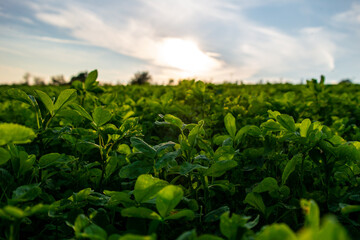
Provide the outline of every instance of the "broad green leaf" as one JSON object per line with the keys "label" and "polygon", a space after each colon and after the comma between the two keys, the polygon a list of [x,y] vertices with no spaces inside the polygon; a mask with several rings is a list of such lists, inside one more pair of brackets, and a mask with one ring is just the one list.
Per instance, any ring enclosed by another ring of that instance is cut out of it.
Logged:
{"label": "broad green leaf", "polygon": [[307,137],[307,134],[310,127],[311,123],[310,119],[305,119],[301,122],[300,127],[300,136],[303,137]]}
{"label": "broad green leaf", "polygon": [[[98,71],[96,70],[94,70],[88,74],[85,80],[84,84],[85,88],[87,91],[91,91],[93,87],[94,83],[97,83],[96,82],[98,75]],[[94,84],[96,85],[98,84]]]}
{"label": "broad green leaf", "polygon": [[44,92],[39,90],[35,90],[40,99],[43,103],[51,115],[54,115],[54,105],[50,97]]}
{"label": "broad green leaf", "polygon": [[87,200],[90,195],[90,194],[94,192],[91,188],[87,188],[83,189],[76,193],[72,193],[74,194],[68,198],[70,200],[74,202],[79,202]]}
{"label": "broad green leaf", "polygon": [[209,234],[204,234],[196,238],[196,240],[223,240],[223,238],[213,235]]}
{"label": "broad green leaf", "polygon": [[305,214],[305,227],[307,227],[311,228],[315,230],[318,230],[320,225],[320,212],[318,206],[314,200],[310,200],[302,199],[300,200],[300,204]]}
{"label": "broad green leaf", "polygon": [[146,161],[136,161],[126,166],[124,166],[120,169],[119,174],[120,177],[123,178],[135,179],[136,178],[142,174],[146,174],[150,172],[152,170],[153,166],[152,164]]}
{"label": "broad green leaf", "polygon": [[173,152],[169,152],[163,155],[155,164],[155,168],[158,169],[164,168],[170,162],[174,160],[180,155],[181,151],[179,150]]}
{"label": "broad green leaf", "polygon": [[271,177],[266,177],[268,178],[264,178],[253,190],[253,192],[259,193],[278,190],[279,187],[276,180],[275,179]]}
{"label": "broad green leaf", "polygon": [[80,214],[76,217],[73,228],[76,233],[81,233],[85,227],[89,225],[90,224],[90,220],[83,214]]}
{"label": "broad green leaf", "polygon": [[31,184],[29,185],[24,185],[19,187],[13,191],[12,197],[11,201],[19,202],[32,201],[42,193],[42,191],[38,184]]}
{"label": "broad green leaf", "polygon": [[265,227],[255,239],[256,240],[280,240],[278,239],[285,240],[297,240],[297,238],[295,234],[287,225],[283,223],[279,224],[276,223],[269,226]]}
{"label": "broad green leaf", "polygon": [[229,239],[234,239],[232,240],[241,239],[241,236],[237,236],[238,234],[238,228],[240,227],[244,227],[250,217],[241,216],[237,214],[233,213],[230,218],[230,211],[223,213],[220,218],[220,227],[221,233]]}
{"label": "broad green leaf", "polygon": [[20,125],[12,123],[1,123],[0,126],[0,146],[12,143],[15,144],[23,144],[31,142],[35,137],[36,136],[33,130],[30,128]]}
{"label": "broad green leaf", "polygon": [[158,178],[155,178],[151,175],[149,174],[139,175],[135,184],[134,191],[135,200],[140,203],[151,199],[155,197],[158,192],[163,188],[169,184],[165,181]]}
{"label": "broad green leaf", "polygon": [[220,161],[213,164],[212,164],[210,168],[205,171],[205,176],[218,177],[219,177],[225,173],[227,171],[237,166],[238,165],[236,161],[232,160],[223,160],[225,161]]}
{"label": "broad green leaf", "polygon": [[107,232],[103,229],[97,225],[95,224],[90,224],[90,225],[85,227],[84,229],[84,233],[81,236],[85,238],[88,238],[92,240],[107,240]]}
{"label": "broad green leaf", "polygon": [[217,161],[232,160],[235,154],[235,150],[232,146],[224,146],[217,148],[214,155],[214,159],[217,163]]}
{"label": "broad green leaf", "polygon": [[83,117],[84,117],[89,120],[92,121],[93,121],[93,119],[90,115],[81,105],[74,103],[70,106],[75,110]]}
{"label": "broad green leaf", "polygon": [[187,221],[191,221],[192,220],[195,218],[195,214],[194,211],[187,209],[182,209],[182,210],[171,212],[170,212],[169,216],[165,217],[165,220],[171,220],[182,219]]}
{"label": "broad green leaf", "polygon": [[341,212],[343,214],[347,214],[355,212],[360,212],[360,205],[355,205],[343,204],[344,203],[340,204]]}
{"label": "broad green leaf", "polygon": [[9,205],[8,205],[4,207],[3,210],[5,213],[15,218],[21,219],[22,218],[26,217],[27,215],[23,210],[17,207]]}
{"label": "broad green leaf", "polygon": [[191,130],[189,133],[188,137],[188,141],[190,145],[190,146],[194,146],[194,144],[195,144],[197,140],[199,135],[203,134],[204,132],[203,126],[204,122],[202,120],[198,122],[200,123],[198,124],[193,128]]}
{"label": "broad green leaf", "polygon": [[261,124],[261,128],[262,128],[268,131],[280,131],[282,130],[281,125],[277,122],[276,122],[272,119],[268,120],[268,121]]}
{"label": "broad green leaf", "polygon": [[5,149],[0,147],[0,165],[5,164],[11,157],[11,155],[8,150]]}
{"label": "broad green leaf", "polygon": [[156,150],[144,141],[142,139],[135,137],[131,137],[130,140],[132,145],[141,152],[145,154],[151,158],[154,158],[156,154]]}
{"label": "broad green leaf", "polygon": [[225,140],[229,138],[232,138],[228,135],[219,135],[213,138],[213,140],[214,144],[218,145],[222,145]]}
{"label": "broad green leaf", "polygon": [[229,113],[225,116],[224,121],[224,123],[227,130],[229,134],[233,139],[235,138],[236,130],[236,121],[234,116],[230,113]]}
{"label": "broad green leaf", "polygon": [[150,209],[142,207],[136,208],[138,207],[129,207],[131,208],[126,208],[121,211],[121,215],[124,217],[132,217],[149,219],[156,220],[161,220],[161,217],[154,211]]}
{"label": "broad green leaf", "polygon": [[120,153],[121,154],[127,155],[131,154],[131,150],[129,146],[126,144],[120,144],[117,149],[116,151]]}
{"label": "broad green leaf", "polygon": [[185,175],[194,170],[199,169],[207,169],[207,167],[205,167],[199,164],[192,164],[188,162],[183,162],[185,163],[181,164],[179,173],[182,175]]}
{"label": "broad green leaf", "polygon": [[212,211],[205,215],[204,220],[206,222],[213,222],[218,221],[223,213],[230,211],[229,207],[227,206],[223,206],[219,208]]}
{"label": "broad green leaf", "polygon": [[170,114],[167,114],[164,116],[164,120],[169,123],[176,126],[180,129],[182,129],[184,124],[181,119],[178,118]]}
{"label": "broad green leaf", "polygon": [[92,115],[94,122],[97,127],[99,127],[103,125],[109,121],[111,119],[112,115],[108,110],[104,109],[101,107],[96,107]]}
{"label": "broad green leaf", "polygon": [[116,206],[120,204],[124,205],[126,207],[130,205],[134,205],[134,201],[131,199],[129,194],[124,192],[113,191],[105,190],[104,193],[105,195],[110,196],[110,198],[107,204],[109,206]]}
{"label": "broad green leaf", "polygon": [[138,235],[132,234],[125,234],[125,235],[112,239],[111,239],[111,235],[110,238],[107,240],[152,240],[156,240],[156,236],[155,234],[147,236]]}
{"label": "broad green leaf", "polygon": [[172,185],[168,185],[159,191],[156,198],[156,207],[158,211],[163,218],[169,215],[170,211],[174,209],[181,200],[183,196],[183,191],[180,187]]}
{"label": "broad green leaf", "polygon": [[243,202],[248,204],[250,205],[264,214],[265,214],[265,206],[261,196],[259,193],[258,193],[251,192],[247,194],[245,200]]}
{"label": "broad green leaf", "polygon": [[342,225],[338,223],[336,218],[332,216],[326,216],[322,222],[322,226],[319,232],[313,235],[316,235],[311,239],[326,239],[349,240],[351,239],[346,230]]}
{"label": "broad green leaf", "polygon": [[286,129],[291,132],[295,132],[295,123],[293,117],[290,116],[286,114],[280,114],[282,115],[278,115],[277,118],[276,118],[279,123]]}
{"label": "broad green leaf", "polygon": [[286,182],[289,176],[295,169],[297,162],[301,160],[302,159],[302,155],[300,154],[298,154],[294,156],[293,157],[286,165],[282,175],[282,184],[284,185]]}
{"label": "broad green leaf", "polygon": [[280,114],[280,112],[276,111],[269,110],[267,111],[268,113],[269,118],[271,118],[275,120],[277,119],[277,118]]}
{"label": "broad green leaf", "polygon": [[7,89],[7,93],[9,97],[20,101],[28,104],[32,106],[34,106],[34,104],[33,102],[27,94],[22,90],[16,88],[12,88],[8,90]]}
{"label": "broad green leaf", "polygon": [[66,156],[65,154],[53,153],[48,153],[50,154],[46,154],[41,157],[40,156],[39,162],[39,166],[40,168],[44,168],[61,163],[65,163],[69,161],[71,160],[69,158],[68,161],[67,161]]}
{"label": "broad green leaf", "polygon": [[74,89],[67,89],[63,91],[62,91],[59,95],[54,105],[54,113],[55,113],[63,107],[72,101],[76,99],[77,95],[76,90]]}

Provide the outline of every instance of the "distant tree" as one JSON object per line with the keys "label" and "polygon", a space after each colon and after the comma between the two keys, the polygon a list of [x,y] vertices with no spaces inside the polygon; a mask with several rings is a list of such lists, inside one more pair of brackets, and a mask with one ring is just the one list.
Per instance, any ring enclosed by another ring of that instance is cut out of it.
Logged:
{"label": "distant tree", "polygon": [[144,72],[139,72],[135,73],[132,79],[131,80],[130,84],[133,85],[141,85],[148,84],[152,79],[151,75],[146,71],[142,71]]}
{"label": "distant tree", "polygon": [[62,85],[66,84],[66,81],[63,75],[57,75],[59,76],[55,76],[51,77],[52,86],[53,85]]}
{"label": "distant tree", "polygon": [[85,82],[85,80],[88,74],[88,72],[82,72],[80,73],[76,76],[72,76],[70,82],[70,84],[75,81]]}
{"label": "distant tree", "polygon": [[34,84],[37,85],[45,85],[45,82],[43,78],[36,76],[34,78]]}
{"label": "distant tree", "polygon": [[31,76],[32,75],[28,72],[26,72],[23,77],[23,83],[21,84],[25,85],[29,85]]}
{"label": "distant tree", "polygon": [[348,85],[352,84],[352,83],[351,79],[342,79],[339,83],[339,84],[343,84]]}

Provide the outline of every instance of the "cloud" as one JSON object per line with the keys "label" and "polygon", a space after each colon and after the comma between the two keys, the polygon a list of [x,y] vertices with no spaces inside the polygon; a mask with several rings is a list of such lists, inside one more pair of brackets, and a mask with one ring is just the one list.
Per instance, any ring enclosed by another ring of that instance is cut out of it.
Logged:
{"label": "cloud", "polygon": [[[144,61],[150,70],[154,71],[159,77],[194,76],[220,81],[231,76],[243,79],[253,79],[261,77],[272,77],[287,76],[299,79],[304,73],[315,74],[332,71],[335,67],[335,55],[337,48],[330,33],[324,28],[316,26],[295,30],[291,34],[272,27],[257,23],[246,17],[245,11],[249,8],[257,7],[264,4],[277,3],[285,4],[283,0],[263,1],[227,1],[213,0],[209,1],[199,0],[166,1],[156,0],[152,1],[138,0],[124,6],[116,2],[106,2],[103,6],[102,10],[96,11],[93,4],[83,5],[79,2],[75,3],[65,0],[60,7],[40,3],[31,5],[37,19],[43,22],[65,30],[69,35],[77,41],[103,48]],[[196,61],[192,62],[196,58],[211,67],[206,71],[188,71]],[[183,51],[172,51],[178,47],[172,46],[171,50],[167,49],[169,39],[173,39],[185,48]],[[164,57],[163,51],[170,52],[174,58]],[[179,63],[179,58],[189,59],[190,64],[183,60]],[[54,40],[50,38],[45,40]]]}
{"label": "cloud", "polygon": [[334,20],[338,22],[340,22],[352,25],[360,25],[360,3],[353,3],[351,9],[348,9],[350,10],[338,14],[334,16]]}

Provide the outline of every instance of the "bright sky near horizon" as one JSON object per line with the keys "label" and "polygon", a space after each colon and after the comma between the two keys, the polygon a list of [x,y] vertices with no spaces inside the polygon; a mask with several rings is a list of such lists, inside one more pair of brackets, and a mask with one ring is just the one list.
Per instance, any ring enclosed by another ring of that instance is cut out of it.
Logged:
{"label": "bright sky near horizon", "polygon": [[112,0],[96,1],[64,0],[60,1],[50,0],[1,0],[0,5],[0,84],[21,82],[25,72],[47,79],[52,76],[64,74],[66,80],[82,71],[99,70],[99,81],[107,83],[127,83],[136,71],[148,71],[153,77],[153,82],[167,83],[168,79],[195,78],[218,83],[225,81],[243,80],[248,83],[255,83],[262,79],[266,81],[283,81],[298,83],[303,79],[317,78],[322,74],[326,75],[326,83],[335,83],[342,79],[350,79],[360,84],[360,1],[344,0],[254,0],[250,1],[242,0],[136,0],[120,1]]}

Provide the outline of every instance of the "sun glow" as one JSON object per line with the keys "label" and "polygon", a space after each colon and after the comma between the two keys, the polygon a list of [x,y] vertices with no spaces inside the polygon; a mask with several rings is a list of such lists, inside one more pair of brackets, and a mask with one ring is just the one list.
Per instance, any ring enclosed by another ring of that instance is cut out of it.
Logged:
{"label": "sun glow", "polygon": [[207,53],[200,50],[196,43],[190,41],[177,38],[166,38],[160,43],[158,51],[158,57],[157,59],[159,63],[193,74],[195,74],[203,72],[208,71],[219,66],[220,62]]}

